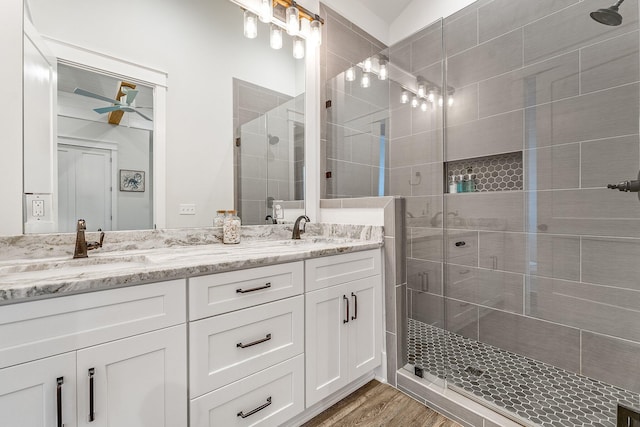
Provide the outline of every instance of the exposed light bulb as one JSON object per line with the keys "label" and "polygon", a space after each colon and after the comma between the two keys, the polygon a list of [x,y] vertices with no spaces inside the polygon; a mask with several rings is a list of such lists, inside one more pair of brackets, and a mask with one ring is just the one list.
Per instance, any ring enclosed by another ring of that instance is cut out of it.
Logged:
{"label": "exposed light bulb", "polygon": [[443,105],[443,98],[444,97],[440,96],[438,102],[438,104],[441,108]]}
{"label": "exposed light bulb", "polygon": [[300,30],[299,13],[298,8],[291,6],[286,9],[286,21],[287,33],[293,36],[298,34]]}
{"label": "exposed light bulb", "polygon": [[411,101],[411,105],[413,108],[417,108],[419,104],[419,102],[417,96],[414,95]]}
{"label": "exposed light bulb", "polygon": [[293,44],[293,57],[296,59],[300,59],[304,58],[305,54],[304,40],[299,37],[294,37]]}
{"label": "exposed light bulb", "polygon": [[370,73],[366,72],[363,72],[360,83],[360,85],[362,88],[366,88],[370,87],[371,84]]}
{"label": "exposed light bulb", "polygon": [[418,89],[417,94],[419,97],[424,98],[426,95],[426,87],[424,83],[419,83],[418,85]]}
{"label": "exposed light bulb", "polygon": [[273,15],[273,4],[272,0],[260,0],[259,13],[259,18],[261,22],[267,23],[271,22]]}
{"label": "exposed light bulb", "polygon": [[447,102],[449,107],[453,106],[454,102],[454,97],[451,95],[450,95]]}
{"label": "exposed light bulb", "polygon": [[401,98],[401,103],[404,104],[408,103],[410,99],[410,97],[409,92],[405,90],[406,91],[402,91]]}
{"label": "exposed light bulb", "polygon": [[379,80],[387,80],[388,76],[388,68],[387,61],[383,59],[379,59],[379,71],[378,76]]}
{"label": "exposed light bulb", "polygon": [[355,81],[356,77],[356,72],[354,67],[349,67],[345,72],[345,80],[349,82]]}
{"label": "exposed light bulb", "polygon": [[363,62],[363,71],[369,73],[367,72],[371,72],[372,68],[372,59],[370,58],[366,58]]}
{"label": "exposed light bulb", "polygon": [[319,47],[322,43],[322,29],[321,22],[316,19],[311,22],[310,27],[311,25],[311,40]]}
{"label": "exposed light bulb", "polygon": [[434,103],[435,101],[435,93],[432,89],[429,93],[427,98],[429,102]]}
{"label": "exposed light bulb", "polygon": [[256,15],[248,10],[244,11],[244,34],[246,38],[253,39],[257,37],[258,22],[257,24],[258,19]]}
{"label": "exposed light bulb", "polygon": [[421,103],[420,107],[423,112],[426,112],[428,108],[428,105],[426,100],[423,100]]}
{"label": "exposed light bulb", "polygon": [[271,24],[270,29],[270,47],[276,50],[282,48],[283,44],[283,39],[282,28],[275,24]]}

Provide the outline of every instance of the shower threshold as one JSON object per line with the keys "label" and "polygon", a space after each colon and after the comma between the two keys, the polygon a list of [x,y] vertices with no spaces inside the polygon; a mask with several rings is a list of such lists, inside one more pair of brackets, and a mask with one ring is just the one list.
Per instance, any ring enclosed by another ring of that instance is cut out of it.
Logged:
{"label": "shower threshold", "polygon": [[424,376],[445,378],[448,388],[479,402],[514,420],[522,419],[542,427],[561,427],[580,426],[615,427],[617,403],[621,403],[637,407],[640,402],[640,395],[629,391],[470,339],[458,335],[413,319],[408,319],[408,353],[409,371],[413,373],[415,367],[423,368]]}

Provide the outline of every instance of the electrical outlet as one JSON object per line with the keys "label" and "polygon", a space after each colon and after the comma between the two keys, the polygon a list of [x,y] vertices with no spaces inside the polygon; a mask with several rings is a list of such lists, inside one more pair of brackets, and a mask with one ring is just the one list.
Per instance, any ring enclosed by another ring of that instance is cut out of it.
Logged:
{"label": "electrical outlet", "polygon": [[44,205],[44,200],[32,200],[32,216],[35,217],[43,217],[45,216]]}
{"label": "electrical outlet", "polygon": [[179,215],[196,215],[196,205],[194,204],[180,204],[179,207]]}

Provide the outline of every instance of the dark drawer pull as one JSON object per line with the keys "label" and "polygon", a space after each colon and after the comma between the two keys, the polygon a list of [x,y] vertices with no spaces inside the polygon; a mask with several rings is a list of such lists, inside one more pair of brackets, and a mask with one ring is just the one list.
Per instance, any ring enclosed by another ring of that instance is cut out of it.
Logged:
{"label": "dark drawer pull", "polygon": [[346,319],[343,319],[343,324],[345,324],[349,322],[349,300],[344,294],[343,297],[344,302],[345,300],[346,306]]}
{"label": "dark drawer pull", "polygon": [[95,370],[96,369],[92,368],[88,370],[89,380],[89,410],[88,421],[91,422],[95,421],[94,394],[94,380]]}
{"label": "dark drawer pull", "polygon": [[272,401],[272,400],[271,396],[269,396],[266,403],[256,408],[245,414],[243,411],[238,412],[237,415],[238,416],[244,419],[262,410],[271,405]]}
{"label": "dark drawer pull", "polygon": [[357,296],[356,294],[352,292],[351,295],[354,299],[354,316],[351,317],[351,320],[357,320],[358,315],[358,311]]}
{"label": "dark drawer pull", "polygon": [[466,243],[465,241],[459,241],[455,243],[455,246],[458,247],[463,247],[467,244]]}
{"label": "dark drawer pull", "polygon": [[241,348],[245,348],[253,346],[267,341],[271,340],[272,337],[271,334],[267,334],[265,338],[246,344],[240,343],[237,344],[237,347]]}
{"label": "dark drawer pull", "polygon": [[257,291],[267,289],[271,287],[271,282],[267,283],[263,286],[249,289],[244,290],[240,288],[236,290],[236,293],[248,293]]}
{"label": "dark drawer pull", "polygon": [[57,399],[56,398],[57,406],[57,427],[63,427],[62,403],[62,387],[64,382],[64,378],[63,377],[59,377],[56,381],[57,383],[57,387],[56,391]]}

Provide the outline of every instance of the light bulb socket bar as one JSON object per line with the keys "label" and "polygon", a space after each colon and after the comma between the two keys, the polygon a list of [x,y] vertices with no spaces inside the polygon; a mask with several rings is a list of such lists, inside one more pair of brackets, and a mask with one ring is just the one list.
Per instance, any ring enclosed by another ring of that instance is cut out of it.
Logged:
{"label": "light bulb socket bar", "polygon": [[324,20],[318,15],[313,13],[296,2],[291,0],[273,0],[274,7],[277,5],[283,6],[285,9],[289,7],[294,7],[298,9],[300,19],[306,19],[310,21],[318,21],[324,25]]}

